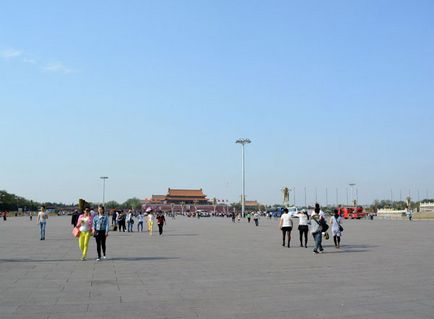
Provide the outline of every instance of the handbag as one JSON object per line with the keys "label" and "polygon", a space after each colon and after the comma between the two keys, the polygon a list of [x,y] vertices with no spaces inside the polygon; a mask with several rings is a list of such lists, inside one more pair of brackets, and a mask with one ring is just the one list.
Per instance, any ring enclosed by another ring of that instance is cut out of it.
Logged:
{"label": "handbag", "polygon": [[329,226],[324,219],[322,219],[320,220],[320,224],[322,227],[322,232],[326,232],[329,228]]}
{"label": "handbag", "polygon": [[337,219],[336,221],[339,227],[339,231],[342,232],[344,229],[341,225],[339,221],[338,223]]}
{"label": "handbag", "polygon": [[72,231],[72,235],[76,238],[80,237],[80,233],[81,233],[79,228],[78,227],[74,227]]}

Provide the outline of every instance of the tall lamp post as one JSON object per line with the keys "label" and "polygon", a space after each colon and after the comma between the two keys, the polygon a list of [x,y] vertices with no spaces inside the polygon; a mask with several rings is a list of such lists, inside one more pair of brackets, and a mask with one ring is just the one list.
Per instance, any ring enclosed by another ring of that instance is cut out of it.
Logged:
{"label": "tall lamp post", "polygon": [[354,186],[356,186],[356,184],[354,183],[350,183],[349,185],[351,188],[351,194],[353,205],[356,206],[356,201],[354,193]]}
{"label": "tall lamp post", "polygon": [[243,138],[236,140],[237,145],[238,144],[241,144],[242,148],[242,195],[241,199],[242,209],[242,215],[244,218],[245,210],[245,155],[244,148],[246,144],[250,144],[251,142],[251,140],[247,138]]}
{"label": "tall lamp post", "polygon": [[99,178],[103,180],[103,205],[105,205],[105,183],[108,178],[107,176],[102,176]]}

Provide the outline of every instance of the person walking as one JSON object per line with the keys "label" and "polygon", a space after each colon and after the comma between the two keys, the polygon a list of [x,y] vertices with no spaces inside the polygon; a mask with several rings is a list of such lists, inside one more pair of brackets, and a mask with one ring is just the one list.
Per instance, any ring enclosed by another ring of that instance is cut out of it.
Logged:
{"label": "person walking", "polygon": [[303,247],[303,236],[304,238],[304,247],[307,248],[308,237],[309,225],[308,227],[309,221],[309,217],[306,210],[303,211],[297,214],[299,222],[298,227],[299,233],[300,247]]}
{"label": "person walking", "polygon": [[78,226],[80,231],[79,242],[79,247],[82,253],[81,260],[83,261],[87,259],[88,246],[93,227],[93,222],[92,217],[90,213],[90,208],[86,207],[83,214],[80,215],[77,222],[77,228]]}
{"label": "person walking", "polygon": [[249,224],[251,220],[251,214],[249,211],[246,216],[248,221]]}
{"label": "person walking", "polygon": [[257,212],[255,212],[253,216],[253,220],[254,220],[256,226],[259,226],[259,213]]}
{"label": "person walking", "polygon": [[159,230],[159,235],[161,236],[163,233],[163,227],[165,223],[166,225],[166,222],[165,217],[163,212],[159,212],[157,216],[157,222]]}
{"label": "person walking", "polygon": [[142,232],[143,232],[144,217],[143,212],[140,212],[138,216],[137,232],[139,232],[139,228],[141,233]]}
{"label": "person walking", "polygon": [[341,237],[343,229],[343,227],[341,225],[342,218],[339,215],[339,213],[337,209],[335,209],[334,212],[334,216],[331,217],[330,222],[332,232],[333,236],[334,243],[336,248],[339,249],[340,247]]}
{"label": "person walking", "polygon": [[152,211],[149,211],[147,217],[147,228],[149,235],[152,235],[153,232],[154,218]]}
{"label": "person walking", "polygon": [[241,218],[241,213],[238,213],[237,217],[237,221],[240,222]]}
{"label": "person walking", "polygon": [[121,232],[122,224],[121,217],[121,213],[122,212],[118,211],[116,213],[116,218],[117,228],[119,232]]}
{"label": "person walking", "polygon": [[108,235],[109,231],[109,220],[107,215],[105,215],[105,211],[104,206],[100,205],[98,208],[98,213],[93,219],[93,235],[95,238],[97,246],[97,252],[98,256],[96,260],[99,261],[101,260],[101,247],[103,254],[103,259],[106,259],[106,239]]}
{"label": "person walking", "polygon": [[279,228],[281,229],[282,233],[282,246],[285,246],[285,238],[287,234],[288,239],[287,243],[287,247],[290,248],[291,233],[293,226],[293,222],[287,208],[285,208],[282,215],[281,215],[279,223]]}
{"label": "person walking", "polygon": [[411,208],[408,206],[406,206],[406,215],[409,221],[412,221],[413,212]]}
{"label": "person walking", "polygon": [[314,248],[313,250],[314,254],[318,254],[324,250],[322,246],[322,233],[323,229],[322,224],[322,219],[320,216],[320,209],[318,204],[317,203],[314,211],[311,216],[311,222],[310,226],[311,226],[310,230],[315,242]]}
{"label": "person walking", "polygon": [[33,212],[31,210],[29,214],[30,221],[32,221],[33,216]]}
{"label": "person walking", "polygon": [[233,223],[235,223],[235,219],[236,217],[235,212],[232,212],[231,218]]}
{"label": "person walking", "polygon": [[117,219],[116,221],[117,213],[115,210],[113,210],[111,215],[112,219],[111,220],[111,224],[115,226],[117,225]]}
{"label": "person walking", "polygon": [[132,210],[129,210],[126,216],[127,227],[127,231],[129,232],[133,232],[133,227],[134,221],[133,217]]}
{"label": "person walking", "polygon": [[120,228],[119,230],[120,232],[122,228],[122,232],[125,232],[126,230],[126,213],[123,211],[121,211],[119,212],[120,216]]}
{"label": "person walking", "polygon": [[45,206],[41,206],[40,212],[38,214],[37,218],[37,222],[39,227],[40,233],[40,240],[45,240],[46,225],[48,217],[48,215],[45,209],[47,208]]}

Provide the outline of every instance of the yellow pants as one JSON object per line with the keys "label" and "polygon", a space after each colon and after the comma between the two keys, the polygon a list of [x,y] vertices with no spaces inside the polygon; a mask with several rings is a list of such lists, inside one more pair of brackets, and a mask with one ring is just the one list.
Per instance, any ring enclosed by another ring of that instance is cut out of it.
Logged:
{"label": "yellow pants", "polygon": [[147,229],[149,233],[152,233],[153,229],[153,221],[148,221],[147,224]]}
{"label": "yellow pants", "polygon": [[89,241],[91,236],[91,232],[89,231],[85,231],[80,233],[79,242],[79,247],[82,252],[82,258],[86,258],[87,254]]}

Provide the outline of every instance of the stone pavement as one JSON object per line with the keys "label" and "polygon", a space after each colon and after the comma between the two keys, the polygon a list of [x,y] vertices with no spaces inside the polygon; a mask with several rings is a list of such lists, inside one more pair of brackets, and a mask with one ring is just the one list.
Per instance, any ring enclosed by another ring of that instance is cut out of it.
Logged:
{"label": "stone pavement", "polygon": [[179,216],[175,221],[169,218],[165,234],[161,237],[155,234],[151,237],[144,233],[111,233],[108,239],[108,261],[95,262],[96,244],[91,238],[88,262],[79,261],[80,253],[76,240],[71,237],[70,217],[52,217],[48,220],[46,241],[39,240],[36,222],[23,217],[0,221],[0,319],[29,318],[33,319],[100,318],[244,318],[248,319],[263,318],[394,318],[434,318],[434,256],[433,252],[434,222],[380,221],[344,221],[343,249],[335,250],[331,240],[326,242],[326,253],[314,256],[311,249],[312,238],[308,249],[298,247],[298,231],[293,232],[293,247],[289,249],[281,246],[281,237],[276,221],[261,219],[260,228],[246,222],[233,224],[230,219],[216,218],[189,219]]}

